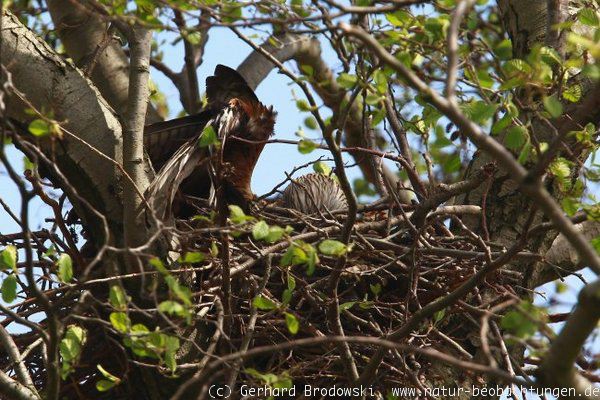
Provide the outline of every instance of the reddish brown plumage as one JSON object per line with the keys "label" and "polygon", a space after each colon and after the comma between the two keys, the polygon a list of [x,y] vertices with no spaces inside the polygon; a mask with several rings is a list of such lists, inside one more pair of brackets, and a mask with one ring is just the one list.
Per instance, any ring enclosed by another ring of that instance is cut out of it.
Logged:
{"label": "reddish brown plumage", "polygon": [[[254,168],[267,139],[273,134],[276,112],[261,103],[242,77],[236,71],[222,65],[218,65],[213,76],[206,79],[208,106],[198,114],[148,126],[145,132],[150,155],[156,169],[161,168],[149,192],[149,198],[154,198],[154,205],[161,210],[169,208],[177,190],[189,195],[200,197],[209,198],[214,188],[210,165],[206,160],[211,156],[209,149],[198,147],[198,140],[207,125],[212,125],[223,145],[223,154],[224,170],[223,181],[225,198],[228,203],[239,205],[246,209],[253,196],[250,184]],[[174,152],[172,143],[183,143]],[[236,137],[248,140],[262,143],[253,143],[236,139]]]}

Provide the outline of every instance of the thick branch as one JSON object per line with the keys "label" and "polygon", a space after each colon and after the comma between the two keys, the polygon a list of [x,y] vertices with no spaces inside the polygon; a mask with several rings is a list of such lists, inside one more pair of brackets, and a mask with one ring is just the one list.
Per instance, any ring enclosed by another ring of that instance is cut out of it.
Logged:
{"label": "thick branch", "polygon": [[560,334],[556,337],[537,374],[541,382],[546,386],[560,388],[574,388],[576,392],[575,396],[564,396],[568,399],[599,399],[597,395],[590,395],[592,384],[576,372],[574,365],[586,340],[596,327],[600,318],[600,280],[587,285],[580,293],[577,306],[566,322]]}
{"label": "thick branch", "polygon": [[0,393],[7,397],[2,397],[4,398],[12,400],[40,400],[40,397],[36,396],[32,391],[18,382],[12,379],[7,375],[4,372],[0,371]]}
{"label": "thick branch", "polygon": [[[546,253],[545,258],[548,264],[544,265],[541,269],[536,278],[532,283],[532,287],[537,287],[553,280],[560,276],[564,276],[586,267],[579,254],[570,244],[564,235],[559,235],[554,241],[548,252]],[[596,221],[586,221],[576,226],[576,228],[585,239],[589,241],[600,236],[600,222]],[[560,271],[556,271],[556,267],[560,267]]]}
{"label": "thick branch", "polygon": [[[120,226],[122,222],[122,209],[118,182],[122,180],[118,165],[121,159],[121,127],[114,113],[98,92],[75,66],[53,52],[46,43],[21,24],[17,18],[8,11],[4,11],[1,37],[3,48],[2,64],[10,74],[10,89],[7,115],[22,121],[30,119],[23,111],[31,107],[46,112],[53,112],[53,117],[60,122],[64,130],[63,137],[57,146],[48,141],[43,141],[42,146],[52,159],[56,159],[58,166],[68,179],[72,188],[105,215],[110,224]],[[77,203],[76,196],[70,196],[81,217],[93,220],[93,216]],[[91,227],[91,234],[98,233]]]}
{"label": "thick branch", "polygon": [[149,174],[144,171],[144,131],[145,119],[149,95],[149,65],[151,47],[152,31],[136,26],[128,32],[128,36],[131,49],[131,63],[129,81],[129,101],[124,123],[123,154],[124,169],[133,181],[127,181],[124,190],[124,228],[126,244],[133,246],[139,245],[145,241],[144,229],[139,217],[143,199],[139,194],[144,192],[150,186]]}
{"label": "thick branch", "polygon": [[9,333],[4,327],[5,326],[0,325],[0,342],[6,351],[10,358],[10,359],[20,381],[29,388],[33,391],[36,391],[30,375],[23,361],[20,353],[18,348],[13,339]]}
{"label": "thick branch", "polygon": [[[284,62],[292,59],[298,54],[307,51],[311,46],[319,45],[316,39],[305,36],[287,34],[283,36],[277,36],[263,44],[261,48],[281,62]],[[263,56],[260,52],[254,51],[238,66],[237,70],[246,80],[251,89],[255,90],[258,86],[274,68],[273,63]]]}
{"label": "thick branch", "polygon": [[[48,8],[58,34],[68,54],[79,68],[84,68],[92,63],[94,66],[90,77],[102,95],[115,110],[124,111],[128,106],[129,66],[128,59],[119,42],[116,38],[107,37],[108,23],[81,3],[71,0],[47,0]],[[153,107],[149,106],[146,123],[158,122],[163,119]],[[106,42],[105,46],[101,45]]]}

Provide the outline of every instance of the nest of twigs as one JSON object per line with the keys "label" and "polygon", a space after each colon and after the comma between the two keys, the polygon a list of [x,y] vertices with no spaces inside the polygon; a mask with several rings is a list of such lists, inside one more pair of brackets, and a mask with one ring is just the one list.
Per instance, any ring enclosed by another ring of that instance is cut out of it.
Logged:
{"label": "nest of twigs", "polygon": [[[463,284],[487,263],[489,252],[503,251],[470,232],[461,221],[463,211],[475,218],[472,208],[466,211],[451,207],[441,207],[426,214],[416,227],[414,206],[394,207],[383,201],[360,207],[350,235],[350,247],[339,247],[348,217],[345,212],[308,216],[265,202],[259,204],[252,217],[222,226],[208,218],[193,218],[175,224],[181,252],[203,252],[207,259],[193,265],[175,263],[171,265],[182,283],[190,287],[193,294],[195,316],[190,326],[184,319],[159,314],[156,309],[158,298],[142,294],[130,311],[132,322],[139,320],[180,336],[182,343],[195,341],[194,346],[182,345],[172,388],[160,388],[170,393],[195,393],[213,383],[259,386],[307,385],[325,387],[349,385],[352,379],[340,342],[318,341],[324,337],[337,336],[383,338],[397,330],[431,302],[444,297]],[[145,377],[136,368],[168,376],[174,374],[155,360],[134,356],[122,343],[123,337],[106,322],[111,309],[108,303],[108,281],[91,286],[81,315],[70,319],[73,308],[80,300],[81,291],[71,291],[68,297],[58,294],[53,298],[67,323],[77,323],[86,327],[89,334],[80,363],[61,388],[65,398],[119,398],[119,385],[103,395],[97,392],[95,383],[100,377],[95,364],[101,364],[123,380],[122,385],[142,385]],[[416,348],[455,349],[457,355],[478,345],[475,339],[466,336],[465,332],[472,331],[483,309],[506,298],[506,287],[519,282],[520,274],[501,269],[488,276],[484,284],[498,287],[498,299],[480,299],[476,290],[453,305],[423,319],[407,334],[397,341]],[[390,387],[423,385],[421,376],[431,378],[432,359],[401,351],[388,351],[367,384],[385,395]],[[359,374],[363,373],[379,348],[376,343],[351,343],[347,346]],[[39,347],[32,350],[25,361],[37,385],[44,387],[42,352]],[[284,232],[274,240],[262,238],[253,231],[260,220],[269,227],[280,226]],[[22,352],[39,336],[34,332],[16,338]],[[219,361],[228,354],[266,348],[242,359]],[[23,316],[35,312],[32,303],[24,302],[13,310]],[[198,215],[210,216],[212,211],[197,203]],[[289,255],[297,247],[308,257]],[[284,346],[300,339],[304,340],[301,347]],[[310,261],[311,248],[318,259],[314,266]],[[460,236],[450,233],[449,224],[453,224],[453,232],[463,231]],[[144,293],[150,284],[148,279],[139,292]],[[10,359],[4,355],[2,364],[5,369]],[[334,240],[328,246],[322,247],[325,240]]]}

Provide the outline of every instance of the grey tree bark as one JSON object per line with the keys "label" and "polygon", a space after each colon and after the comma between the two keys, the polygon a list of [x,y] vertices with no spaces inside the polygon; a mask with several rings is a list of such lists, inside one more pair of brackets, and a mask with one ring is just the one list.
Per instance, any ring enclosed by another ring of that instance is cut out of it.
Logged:
{"label": "grey tree bark", "polygon": [[[118,114],[124,115],[128,102],[129,70],[129,61],[118,39],[114,33],[109,32],[109,24],[96,13],[92,13],[86,8],[85,3],[71,0],[47,0],[49,11],[58,34],[68,54],[73,60],[76,66],[83,69],[91,69],[90,77],[102,95]],[[154,107],[149,105],[146,122],[151,123],[163,120]]]}
{"label": "grey tree bark", "polygon": [[115,113],[92,84],[75,65],[54,53],[47,44],[19,22],[17,18],[6,10],[2,15],[3,29],[1,35],[3,55],[2,66],[9,74],[11,91],[8,95],[7,115],[20,121],[28,121],[32,119],[24,110],[32,108],[44,114],[52,112],[54,119],[61,122],[63,139],[46,138],[41,141],[50,159],[55,159],[57,164],[67,177],[72,188],[64,188],[70,194],[78,213],[89,225],[98,240],[106,240],[95,216],[77,200],[79,195],[92,204],[107,220],[113,233],[120,232],[123,218],[122,199],[122,172],[119,167],[122,163],[122,135],[121,126]]}

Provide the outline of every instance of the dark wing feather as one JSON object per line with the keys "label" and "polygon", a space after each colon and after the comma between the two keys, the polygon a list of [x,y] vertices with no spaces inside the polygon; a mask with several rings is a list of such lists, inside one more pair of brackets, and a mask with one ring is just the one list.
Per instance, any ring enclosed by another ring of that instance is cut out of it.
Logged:
{"label": "dark wing feather", "polygon": [[236,98],[248,100],[256,103],[260,103],[254,92],[248,85],[244,78],[234,69],[219,64],[215,69],[214,75],[206,78],[206,91],[209,109],[219,110],[225,107],[231,99]]}
{"label": "dark wing feather", "polygon": [[183,144],[193,137],[201,132],[208,122],[215,113],[209,110],[205,110],[197,114],[160,122],[146,126],[144,132],[144,143],[154,167],[158,171],[173,155]]}
{"label": "dark wing feather", "polygon": [[200,162],[201,159],[205,157],[205,153],[194,141],[190,141],[181,147],[165,165],[160,171],[148,190],[147,197],[159,218],[170,217],[170,211],[175,195],[181,184],[194,170]]}
{"label": "dark wing feather", "polygon": [[[198,114],[148,126],[145,130],[145,144],[155,168],[158,172],[146,195],[154,209],[161,218],[170,218],[172,213],[170,209],[177,191],[181,188],[186,194],[203,196],[211,194],[213,188],[209,165],[199,166],[209,155],[209,149],[199,147],[197,141],[207,124],[213,124],[225,148],[227,148],[226,137],[240,126],[248,116],[238,101],[232,104],[231,99],[238,99],[243,104],[250,104],[264,108],[244,79],[235,70],[218,64],[213,75],[206,80],[208,104],[208,108]],[[245,201],[244,193],[238,193],[237,185],[233,185],[236,196]]]}

